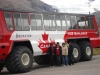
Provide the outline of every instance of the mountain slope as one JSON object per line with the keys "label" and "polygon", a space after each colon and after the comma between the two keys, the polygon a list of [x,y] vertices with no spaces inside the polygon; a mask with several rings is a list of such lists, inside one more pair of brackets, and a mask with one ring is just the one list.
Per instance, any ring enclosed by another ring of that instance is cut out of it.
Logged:
{"label": "mountain slope", "polygon": [[12,10],[21,11],[19,10],[24,11],[54,11],[54,10],[50,5],[46,4],[43,2],[39,0],[0,0],[0,9],[8,10]]}

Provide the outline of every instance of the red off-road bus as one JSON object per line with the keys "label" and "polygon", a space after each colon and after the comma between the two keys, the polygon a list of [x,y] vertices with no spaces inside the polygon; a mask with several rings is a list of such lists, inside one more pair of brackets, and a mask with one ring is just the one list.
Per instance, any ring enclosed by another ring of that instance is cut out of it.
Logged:
{"label": "red off-road bus", "polygon": [[61,44],[66,41],[68,42],[72,41],[74,46],[73,51],[74,57],[74,61],[77,62],[81,60],[91,60],[93,52],[93,48],[100,47],[100,35],[98,27],[95,16],[93,15],[80,14],[64,13],[45,12],[22,12],[10,11],[0,10],[0,72],[3,68],[5,66],[8,70],[9,72],[14,73],[20,73],[29,71],[31,69],[33,62],[34,59],[36,63],[40,65],[48,64],[49,63],[49,59],[47,53],[50,43],[54,43],[59,42],[61,46]]}

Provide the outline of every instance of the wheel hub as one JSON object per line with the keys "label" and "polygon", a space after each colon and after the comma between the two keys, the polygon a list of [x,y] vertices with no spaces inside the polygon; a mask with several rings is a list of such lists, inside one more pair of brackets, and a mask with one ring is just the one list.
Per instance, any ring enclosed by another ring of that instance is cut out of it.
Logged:
{"label": "wheel hub", "polygon": [[78,56],[78,52],[77,48],[74,48],[73,50],[73,54],[76,59]]}
{"label": "wheel hub", "polygon": [[88,47],[86,49],[86,53],[89,57],[91,54],[91,49],[92,48]]}
{"label": "wheel hub", "polygon": [[21,61],[23,65],[28,65],[30,61],[29,55],[26,53],[24,53],[21,58]]}

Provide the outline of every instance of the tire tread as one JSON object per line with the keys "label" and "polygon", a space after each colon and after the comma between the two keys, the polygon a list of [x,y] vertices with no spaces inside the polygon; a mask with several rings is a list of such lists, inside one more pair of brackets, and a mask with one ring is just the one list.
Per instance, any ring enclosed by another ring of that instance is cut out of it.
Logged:
{"label": "tire tread", "polygon": [[[26,47],[25,46],[19,46],[14,48],[14,50],[10,53],[10,55],[7,57],[7,60],[6,60],[6,66],[9,72],[10,71],[11,73],[23,73],[29,71],[31,67],[28,68],[24,68],[24,67],[23,68],[19,60],[19,56],[21,54],[22,51],[27,50],[29,52],[30,56],[32,56],[32,54],[29,49]],[[32,63],[31,66],[32,66]],[[31,58],[32,59],[32,58]],[[31,60],[32,61],[32,60]]]}

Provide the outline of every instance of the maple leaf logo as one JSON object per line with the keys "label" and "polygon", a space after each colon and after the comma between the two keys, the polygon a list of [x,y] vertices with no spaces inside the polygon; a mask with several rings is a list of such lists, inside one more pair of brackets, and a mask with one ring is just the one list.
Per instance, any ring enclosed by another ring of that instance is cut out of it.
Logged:
{"label": "maple leaf logo", "polygon": [[42,34],[42,39],[38,40],[39,44],[38,47],[44,52],[42,53],[47,53],[48,48],[50,45],[50,43],[54,43],[55,45],[55,41],[54,40],[50,38],[51,39],[48,39],[49,35],[44,32],[44,34]]}
{"label": "maple leaf logo", "polygon": [[42,39],[45,40],[43,41],[48,40],[48,34],[46,34],[45,31],[43,35],[42,33]]}

